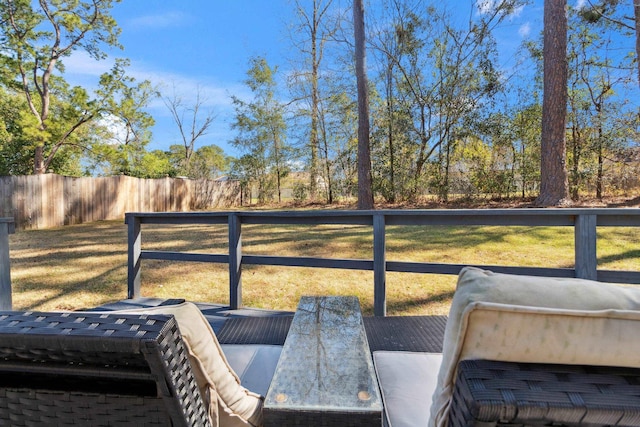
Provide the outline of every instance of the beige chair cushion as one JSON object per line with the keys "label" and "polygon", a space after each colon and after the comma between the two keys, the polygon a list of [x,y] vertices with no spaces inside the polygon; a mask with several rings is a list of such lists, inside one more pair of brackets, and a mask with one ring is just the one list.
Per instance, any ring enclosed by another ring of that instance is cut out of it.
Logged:
{"label": "beige chair cushion", "polygon": [[176,320],[189,354],[189,359],[203,399],[209,407],[209,412],[213,426],[228,427],[245,427],[262,425],[262,405],[263,399],[260,395],[251,392],[242,386],[238,377],[230,366],[210,325],[204,316],[195,304],[187,302],[181,304],[117,311],[117,313],[138,313],[169,314],[174,316]]}
{"label": "beige chair cushion", "polygon": [[253,344],[222,344],[221,346],[228,362],[233,370],[240,379],[243,386],[250,390],[263,396],[266,396],[269,387],[273,378],[281,353],[283,347],[279,345]]}
{"label": "beige chair cushion", "polygon": [[384,404],[384,425],[388,427],[407,427],[424,426],[429,418],[430,408],[425,402],[425,396],[432,396],[436,387],[439,369],[442,362],[442,354],[418,352],[392,351],[375,351],[373,354],[374,364]]}
{"label": "beige chair cushion", "polygon": [[578,279],[545,278],[499,274],[472,268],[465,268],[460,273],[446,328],[443,349],[443,362],[438,377],[438,385],[434,394],[429,426],[445,426],[458,363],[467,359],[482,359],[536,363],[548,363],[640,367],[640,293],[640,289]]}

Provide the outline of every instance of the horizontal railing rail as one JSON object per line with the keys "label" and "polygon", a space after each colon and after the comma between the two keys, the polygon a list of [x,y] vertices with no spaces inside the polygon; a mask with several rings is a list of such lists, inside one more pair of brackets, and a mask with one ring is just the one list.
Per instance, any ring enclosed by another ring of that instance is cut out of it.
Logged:
{"label": "horizontal railing rail", "polygon": [[13,218],[4,218],[0,217],[0,310],[12,310],[12,293],[10,267],[9,234],[13,234],[15,231],[15,223]]}
{"label": "horizontal railing rail", "polygon": [[[640,209],[480,209],[476,210],[386,210],[364,211],[265,211],[227,212],[152,213],[126,213],[126,221],[128,228],[128,298],[140,298],[141,278],[141,261],[146,259],[195,262],[226,263],[229,267],[230,308],[236,309],[242,306],[242,283],[241,278],[243,265],[263,265],[330,268],[374,271],[374,315],[386,316],[386,272],[399,272],[457,275],[466,264],[455,264],[394,261],[386,259],[386,226],[568,226],[574,228],[575,242],[575,268],[527,267],[491,265],[476,265],[496,272],[557,277],[573,277],[620,283],[640,284],[640,271],[618,271],[598,269],[596,252],[597,236],[596,227],[640,227]],[[371,259],[346,259],[260,255],[246,255],[242,253],[242,228],[244,224],[289,225],[358,225],[371,226],[373,230],[373,253]],[[226,224],[228,229],[228,254],[210,254],[143,250],[141,246],[142,224]]]}

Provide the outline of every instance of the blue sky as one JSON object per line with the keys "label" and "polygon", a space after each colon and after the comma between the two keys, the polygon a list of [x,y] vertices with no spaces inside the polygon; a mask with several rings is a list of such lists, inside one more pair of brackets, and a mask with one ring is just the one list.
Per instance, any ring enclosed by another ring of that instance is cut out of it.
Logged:
{"label": "blue sky", "polygon": [[[233,117],[230,96],[247,97],[248,91],[241,82],[245,78],[249,58],[258,55],[266,57],[270,65],[277,65],[286,73],[288,51],[290,44],[287,27],[294,19],[294,4],[292,0],[190,0],[178,1],[156,0],[125,0],[114,6],[113,14],[122,30],[120,40],[125,50],[109,52],[112,57],[126,57],[132,61],[128,72],[138,80],[148,79],[168,95],[172,94],[174,86],[187,105],[198,89],[207,100],[206,107],[217,115],[209,134],[199,140],[198,145],[218,144],[230,155],[238,154],[228,143],[233,136],[230,126]],[[534,4],[523,9],[504,26],[498,35],[498,40],[505,52],[504,65],[508,66],[509,56],[532,31],[539,31],[542,15],[542,0],[535,0]],[[80,51],[64,61],[69,81],[89,87],[95,86],[98,76],[110,68],[112,60],[96,62]],[[147,149],[167,149],[170,144],[179,143],[179,134],[162,100],[155,100],[148,110],[157,121],[153,131],[153,141]],[[454,0],[449,5],[464,4],[466,13],[471,0]],[[369,0],[368,7],[375,7],[377,0]],[[496,0],[480,0],[489,3]],[[574,6],[577,0],[569,0]]]}
{"label": "blue sky", "polygon": [[[162,0],[124,0],[115,6],[112,12],[122,31],[120,41],[125,50],[111,49],[109,59],[98,62],[92,60],[83,52],[77,52],[71,57],[64,60],[68,81],[88,87],[95,87],[99,75],[109,70],[115,57],[125,57],[131,60],[128,73],[140,81],[147,79],[171,97],[174,90],[188,104],[198,89],[206,100],[205,108],[214,112],[216,119],[209,134],[198,141],[198,146],[216,143],[231,155],[234,149],[227,144],[232,135],[229,129],[233,111],[230,96],[247,96],[247,90],[242,83],[250,57],[260,55],[275,63],[286,55],[286,17],[291,15],[291,5],[285,0],[189,0],[177,2]],[[163,101],[157,98],[148,108],[156,121],[153,131],[153,141],[147,149],[167,149],[170,144],[180,143],[179,133]]]}

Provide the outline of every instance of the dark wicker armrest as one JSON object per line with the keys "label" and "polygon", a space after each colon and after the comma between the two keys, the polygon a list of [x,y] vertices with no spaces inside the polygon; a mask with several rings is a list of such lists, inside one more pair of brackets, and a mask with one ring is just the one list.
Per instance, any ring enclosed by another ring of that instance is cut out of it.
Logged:
{"label": "dark wicker armrest", "polygon": [[553,365],[499,362],[482,360],[460,362],[449,418],[449,426],[479,426],[488,427],[501,425],[535,426],[557,425],[572,426],[640,426],[640,369],[585,366]]}
{"label": "dark wicker armrest", "polygon": [[175,319],[164,315],[126,315],[102,313],[62,313],[0,312],[0,425],[61,425],[77,423],[88,425],[149,425],[206,426],[210,424],[206,408],[199,393]]}

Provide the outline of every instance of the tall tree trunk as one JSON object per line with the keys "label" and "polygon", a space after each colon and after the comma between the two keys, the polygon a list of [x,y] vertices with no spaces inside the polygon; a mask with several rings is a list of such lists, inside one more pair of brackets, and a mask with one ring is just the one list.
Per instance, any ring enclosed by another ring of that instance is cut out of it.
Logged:
{"label": "tall tree trunk", "polygon": [[320,126],[322,138],[321,136],[324,154],[324,171],[327,189],[327,200],[328,204],[332,205],[334,200],[333,193],[333,184],[331,170],[331,163],[329,159],[329,144],[327,138],[327,131],[326,129],[324,115],[322,115],[320,122],[321,126]]}
{"label": "tall tree trunk", "polygon": [[328,154],[328,145],[326,135],[323,131],[323,139],[325,154],[325,169],[327,192],[327,200],[328,204],[332,205],[334,201],[333,192],[333,183],[331,173],[331,165],[329,161]]}
{"label": "tall tree trunk", "polygon": [[274,154],[276,166],[276,181],[278,197],[278,203],[280,204],[282,203],[281,190],[281,180],[282,170],[280,164],[279,141],[279,137],[276,131],[273,135],[274,141]]}
{"label": "tall tree trunk", "polygon": [[441,194],[440,196],[442,201],[448,202],[448,197],[450,190],[450,171],[451,149],[451,140],[450,138],[446,145],[446,149],[444,162],[443,179],[441,190]]}
{"label": "tall tree trunk", "polygon": [[390,168],[389,172],[390,186],[390,192],[388,196],[388,201],[395,204],[396,198],[395,170],[394,141],[394,133],[393,102],[393,63],[390,61],[387,71],[387,96],[388,118],[388,144]]}
{"label": "tall tree trunk", "polygon": [[544,28],[543,69],[544,77],[541,149],[541,182],[540,193],[536,202],[539,206],[556,206],[569,204],[568,189],[568,179],[566,167],[566,147],[565,132],[567,105],[567,78],[568,68],[566,55],[567,49],[567,31],[566,0],[544,0]]}
{"label": "tall tree trunk", "polygon": [[[310,122],[308,147],[309,163],[308,167],[309,175],[309,195],[312,200],[320,197],[319,179],[323,176],[324,172],[322,153],[322,131],[324,117],[321,108],[322,97],[321,92],[321,65],[324,55],[325,42],[332,40],[338,28],[338,19],[328,13],[333,0],[294,0],[297,11],[300,26],[294,37],[294,44],[299,45],[301,34],[304,39],[309,38],[309,45],[304,41],[300,50],[305,57],[304,63],[308,64],[309,70],[303,72],[304,95],[309,97],[309,112]],[[312,8],[311,12],[307,13],[308,6]]]}
{"label": "tall tree trunk", "polygon": [[317,195],[317,183],[319,164],[318,154],[319,148],[319,91],[318,87],[319,71],[319,64],[317,48],[318,18],[318,2],[314,0],[313,5],[313,18],[310,29],[311,33],[311,52],[312,70],[311,81],[312,79],[311,108],[311,133],[310,137],[311,153],[310,176],[310,184],[309,188],[311,200],[315,199]]}
{"label": "tall tree trunk", "polygon": [[582,142],[582,137],[579,130],[578,130],[576,125],[572,126],[573,142],[573,155],[572,176],[570,190],[572,200],[578,201],[580,197],[579,191],[581,182],[579,174],[580,169],[581,153],[580,149]]}
{"label": "tall tree trunk", "polygon": [[369,108],[368,85],[366,72],[364,12],[363,0],[354,0],[353,5],[355,48],[356,76],[357,80],[358,108],[358,209],[373,209],[373,203],[369,134]]}
{"label": "tall tree trunk", "polygon": [[[636,35],[635,46],[637,58],[640,58],[640,0],[634,0],[634,8],[635,26],[636,30],[635,35]],[[638,83],[640,86],[640,60],[637,60],[638,74]]]}
{"label": "tall tree trunk", "polygon": [[596,196],[598,200],[602,200],[603,196],[604,167],[603,140],[603,132],[602,125],[599,125],[598,130],[598,165],[596,183]]}
{"label": "tall tree trunk", "polygon": [[525,146],[523,142],[520,147],[521,169],[522,171],[520,175],[521,175],[521,193],[522,199],[525,199],[526,195],[527,177],[524,171],[525,171],[526,157]]}
{"label": "tall tree trunk", "polygon": [[42,145],[38,145],[35,149],[34,160],[34,174],[44,174],[45,172],[44,159],[44,148]]}

